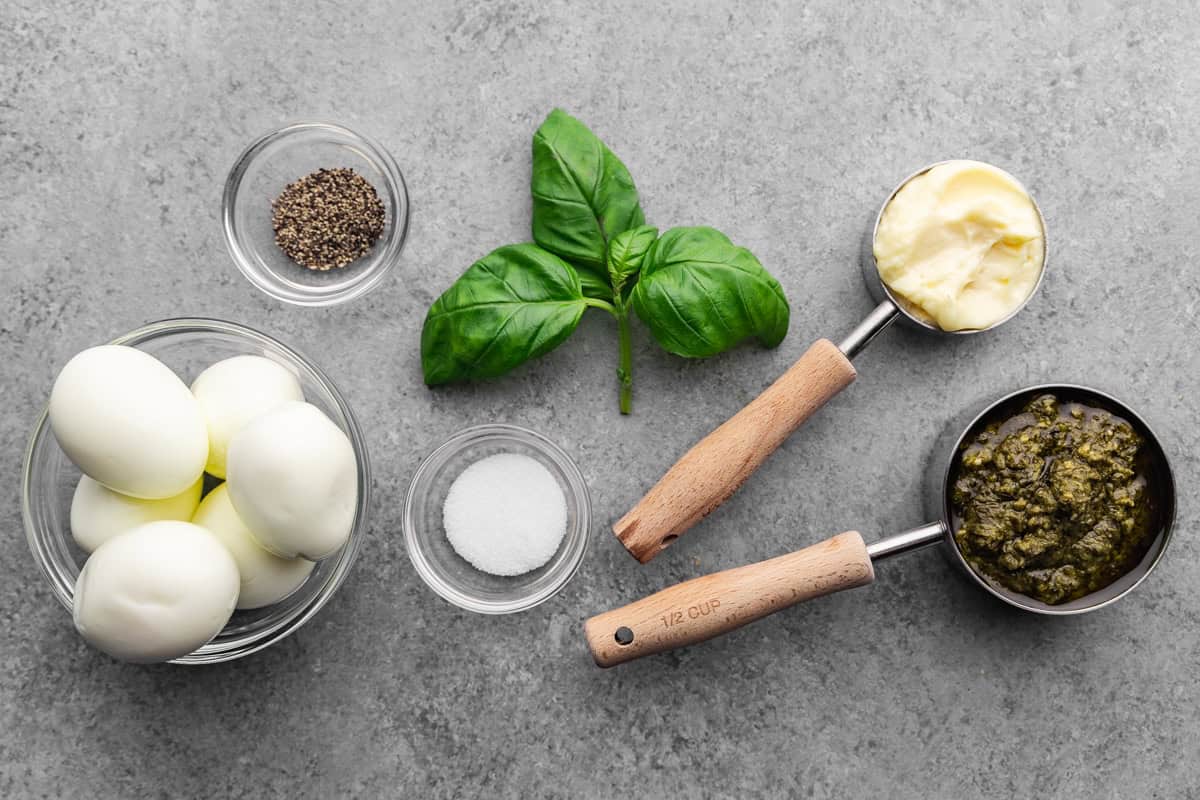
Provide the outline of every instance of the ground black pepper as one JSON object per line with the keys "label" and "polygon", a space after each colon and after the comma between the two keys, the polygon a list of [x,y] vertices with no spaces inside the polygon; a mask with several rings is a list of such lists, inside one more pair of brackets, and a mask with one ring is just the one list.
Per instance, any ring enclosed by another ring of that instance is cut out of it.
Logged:
{"label": "ground black pepper", "polygon": [[383,233],[385,219],[384,206],[372,184],[349,167],[318,170],[288,185],[272,203],[275,240],[280,249],[293,261],[312,270],[325,271],[345,266],[367,253]]}

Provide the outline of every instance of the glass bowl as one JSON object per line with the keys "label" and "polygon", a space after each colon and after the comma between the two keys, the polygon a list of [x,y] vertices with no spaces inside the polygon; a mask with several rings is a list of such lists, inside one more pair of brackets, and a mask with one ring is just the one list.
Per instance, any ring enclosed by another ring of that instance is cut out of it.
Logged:
{"label": "glass bowl", "polygon": [[[441,597],[462,608],[486,614],[506,614],[530,609],[553,596],[576,574],[585,553],[591,524],[590,499],[585,481],[577,466],[559,447],[538,433],[513,425],[491,424],[467,428],[450,438],[423,461],[412,479],[405,502],[404,532],[407,551],[418,574]],[[468,466],[485,457],[501,453],[516,453],[532,457],[546,467],[557,480],[567,502],[567,530],[555,555],[543,566],[525,574],[509,577],[493,576],[475,568],[455,552],[444,533],[442,508],[451,485]]]}
{"label": "glass bowl", "polygon": [[[317,406],[350,437],[358,466],[358,499],[353,527],[347,544],[337,553],[317,563],[304,584],[282,601],[260,609],[235,611],[227,626],[209,643],[172,664],[211,664],[237,659],[266,648],[296,631],[322,608],[345,580],[365,537],[371,485],[368,455],[364,438],[348,405],[330,380],[305,356],[260,332],[234,323],[210,319],[173,319],[152,323],[115,339],[112,343],[132,346],[154,355],[177,373],[188,384],[209,364],[234,355],[251,354],[269,357],[296,373],[307,401]],[[44,410],[37,423],[26,454],[22,486],[22,509],[28,543],[37,564],[59,602],[71,611],[76,578],[88,555],[75,544],[69,528],[69,509],[80,472],[58,446]]]}
{"label": "glass bowl", "polygon": [[[327,306],[355,299],[378,285],[398,260],[407,234],[409,203],[404,179],[393,157],[376,142],[335,123],[312,122],[292,124],[258,138],[240,155],[231,170],[224,187],[222,220],[227,247],[237,267],[256,287],[276,299],[303,306]],[[291,261],[275,244],[271,202],[291,183],[320,168],[350,167],[372,183],[385,207],[386,218],[384,232],[367,255],[343,267],[326,271],[311,270]]]}

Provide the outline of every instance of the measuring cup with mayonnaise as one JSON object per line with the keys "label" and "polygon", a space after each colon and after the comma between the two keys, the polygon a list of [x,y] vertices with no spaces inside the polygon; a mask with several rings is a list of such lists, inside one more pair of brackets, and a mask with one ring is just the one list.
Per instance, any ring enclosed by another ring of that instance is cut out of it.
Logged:
{"label": "measuring cup with mayonnaise", "polygon": [[857,377],[851,359],[896,319],[930,332],[958,335],[991,330],[1019,312],[1040,286],[1047,258],[1045,224],[1040,209],[1024,186],[1006,171],[980,161],[954,160],[935,163],[909,176],[890,194],[877,215],[865,249],[863,267],[868,289],[879,305],[839,344],[819,339],[792,367],[744,408],[691,448],[612,529],[621,543],[644,564],[732,495],[788,436]]}

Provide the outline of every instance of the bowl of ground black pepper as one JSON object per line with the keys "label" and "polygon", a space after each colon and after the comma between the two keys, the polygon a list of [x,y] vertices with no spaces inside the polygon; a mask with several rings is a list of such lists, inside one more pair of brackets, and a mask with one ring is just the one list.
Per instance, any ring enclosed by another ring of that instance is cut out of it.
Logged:
{"label": "bowl of ground black pepper", "polygon": [[237,159],[225,184],[222,219],[227,246],[237,267],[259,289],[278,300],[304,306],[328,306],[357,298],[379,285],[398,260],[407,234],[409,203],[403,176],[393,157],[375,141],[334,123],[294,123],[256,139]]}

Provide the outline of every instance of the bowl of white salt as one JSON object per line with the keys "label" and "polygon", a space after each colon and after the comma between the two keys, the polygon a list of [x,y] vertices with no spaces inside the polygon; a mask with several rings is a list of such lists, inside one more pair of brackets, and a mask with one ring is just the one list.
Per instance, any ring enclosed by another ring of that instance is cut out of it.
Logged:
{"label": "bowl of white salt", "polygon": [[417,573],[439,596],[464,609],[489,614],[504,614],[530,609],[555,595],[577,571],[585,554],[591,523],[591,510],[587,486],[577,466],[557,445],[536,432],[513,425],[490,424],[470,427],[454,435],[422,461],[412,479],[405,502],[404,532],[407,551]]}

